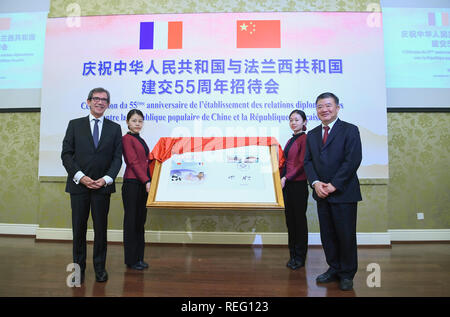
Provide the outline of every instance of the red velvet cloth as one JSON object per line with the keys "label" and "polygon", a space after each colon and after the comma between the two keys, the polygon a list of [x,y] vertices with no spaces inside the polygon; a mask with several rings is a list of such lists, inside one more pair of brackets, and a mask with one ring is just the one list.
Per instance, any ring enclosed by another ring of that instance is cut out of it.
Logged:
{"label": "red velvet cloth", "polygon": [[246,146],[250,146],[254,145],[259,146],[269,146],[276,145],[278,148],[278,152],[279,168],[281,168],[284,162],[283,150],[277,140],[273,137],[179,137],[175,138],[169,137],[161,137],[149,155],[152,162],[150,169],[152,173],[155,160],[163,162],[170,158],[174,154],[181,154],[187,152],[199,152],[217,150]]}

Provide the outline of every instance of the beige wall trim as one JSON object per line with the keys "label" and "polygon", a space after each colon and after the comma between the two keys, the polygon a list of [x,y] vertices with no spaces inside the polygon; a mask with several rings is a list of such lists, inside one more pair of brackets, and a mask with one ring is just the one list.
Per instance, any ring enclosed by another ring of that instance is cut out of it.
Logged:
{"label": "beige wall trim", "polygon": [[[244,244],[267,245],[287,245],[287,233],[262,233],[240,232],[193,232],[171,231],[146,231],[145,237],[146,242],[159,243],[176,243],[199,244]],[[450,229],[397,229],[384,232],[357,233],[357,237],[358,245],[390,245],[391,241],[450,241]],[[0,234],[9,235],[35,235],[37,240],[72,240],[72,230],[69,228],[41,228],[36,224],[16,224],[0,223]],[[123,236],[123,230],[108,230],[108,241],[115,242],[122,242]],[[309,233],[309,245],[320,245],[320,233]],[[87,235],[88,241],[93,241],[93,230],[89,229]]]}
{"label": "beige wall trim", "polygon": [[36,235],[36,232],[40,225],[36,224],[16,224],[4,223],[0,223],[0,234],[9,235]]}
{"label": "beige wall trim", "polygon": [[397,229],[393,230],[388,230],[391,237],[391,241],[450,241],[450,229]]}
{"label": "beige wall trim", "polygon": [[[242,244],[265,245],[287,245],[287,233],[257,233],[225,232],[171,232],[167,231],[163,232],[154,232],[146,232],[146,241],[151,242],[174,243],[186,243],[215,244]],[[359,245],[390,245],[389,233],[357,233],[357,241]],[[308,238],[309,245],[321,245],[320,234],[318,233],[309,233]]]}
{"label": "beige wall trim", "polygon": [[[260,245],[287,245],[287,233],[261,233],[239,232],[192,232],[170,231],[146,231],[145,236],[146,242],[157,243],[175,243],[198,244],[237,244]],[[72,240],[72,230],[64,228],[38,228],[36,231],[36,240]],[[357,233],[357,240],[359,245],[390,245],[390,240],[389,233],[385,232],[376,233]],[[123,234],[122,230],[108,230],[108,241],[113,242],[122,242]],[[321,245],[320,237],[320,233],[309,233],[309,245]],[[87,233],[87,241],[93,241],[93,230],[89,229]]]}

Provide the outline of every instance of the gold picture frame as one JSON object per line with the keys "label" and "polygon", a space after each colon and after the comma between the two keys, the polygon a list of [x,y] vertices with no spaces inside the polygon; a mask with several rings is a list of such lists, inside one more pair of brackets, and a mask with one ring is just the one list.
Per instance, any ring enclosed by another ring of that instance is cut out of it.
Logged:
{"label": "gold picture frame", "polygon": [[153,172],[151,186],[148,197],[147,204],[147,208],[158,208],[181,209],[200,209],[233,210],[253,210],[257,209],[270,210],[284,210],[284,202],[280,179],[278,160],[278,145],[268,145],[265,147],[269,147],[270,159],[270,165],[272,172],[273,188],[275,201],[271,202],[226,202],[218,200],[204,201],[161,201],[157,200],[157,195],[161,180],[161,171],[164,163],[157,161],[156,160]]}

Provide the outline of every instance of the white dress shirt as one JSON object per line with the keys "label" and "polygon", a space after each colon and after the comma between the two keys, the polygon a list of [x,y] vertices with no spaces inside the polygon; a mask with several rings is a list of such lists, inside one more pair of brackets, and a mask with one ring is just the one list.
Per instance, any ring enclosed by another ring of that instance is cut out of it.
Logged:
{"label": "white dress shirt", "polygon": [[[328,123],[329,131],[328,129],[328,134],[330,134],[332,129],[338,118],[337,117],[334,121],[329,124]],[[322,123],[322,140],[324,135],[325,130],[324,128],[326,125]]]}
{"label": "white dress shirt", "polygon": [[[337,117],[334,121],[328,124],[329,129],[328,131],[328,135],[329,135],[332,129],[338,118]],[[322,123],[322,140],[325,132],[324,126],[325,127],[326,125]],[[318,182],[320,180],[316,180],[312,182],[311,186],[314,187],[314,184]]]}
{"label": "white dress shirt", "polygon": [[[89,119],[91,131],[92,136],[93,134],[95,123],[95,119],[99,120],[98,124],[99,134],[99,142],[101,138],[102,129],[104,120],[104,116],[100,117],[101,118],[96,118],[91,114],[89,114]],[[74,175],[73,180],[78,185],[82,177],[87,176],[81,171],[79,171]],[[106,175],[102,178],[106,181],[105,187],[113,183],[113,179],[110,176]]]}

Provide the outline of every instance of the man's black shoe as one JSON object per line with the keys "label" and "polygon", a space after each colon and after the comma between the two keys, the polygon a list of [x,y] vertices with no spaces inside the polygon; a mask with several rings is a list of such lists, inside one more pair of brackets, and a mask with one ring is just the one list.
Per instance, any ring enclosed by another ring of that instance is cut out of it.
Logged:
{"label": "man's black shoe", "polygon": [[317,277],[316,280],[317,283],[327,283],[338,280],[337,279],[337,276],[329,273],[327,272],[325,272]]}
{"label": "man's black shoe", "polygon": [[102,270],[104,271],[95,272],[96,281],[99,282],[106,282],[108,279],[108,272],[107,274],[106,270]]}
{"label": "man's black shoe", "polygon": [[343,291],[349,291],[353,289],[353,280],[343,278],[345,279],[341,279],[340,282],[339,288]]}

